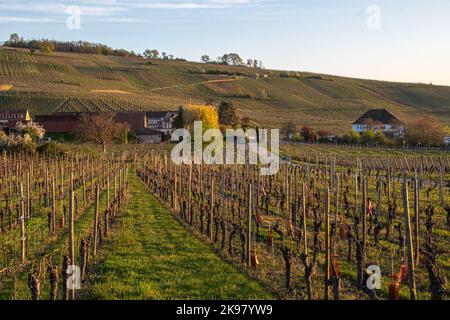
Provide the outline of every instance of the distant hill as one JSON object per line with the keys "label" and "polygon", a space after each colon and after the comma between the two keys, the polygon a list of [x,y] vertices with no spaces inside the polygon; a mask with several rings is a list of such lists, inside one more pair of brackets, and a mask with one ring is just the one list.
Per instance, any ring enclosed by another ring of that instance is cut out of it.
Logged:
{"label": "distant hill", "polygon": [[291,72],[168,60],[148,60],[137,58],[67,53],[44,54],[37,52],[32,54],[25,50],[2,48],[0,52],[0,109],[14,108],[19,109],[28,108],[33,115],[64,111],[125,110],[150,110],[175,109],[179,106],[190,102],[201,103],[211,99],[218,103],[222,100],[233,101],[243,116],[247,116],[265,126],[278,127],[289,121],[302,125],[308,125],[327,128],[337,133],[349,131],[352,122],[370,108],[386,108],[402,120],[409,120],[423,113],[431,112],[446,124],[450,124],[450,87],[421,84],[398,83],[347,78],[335,76],[296,72]]}

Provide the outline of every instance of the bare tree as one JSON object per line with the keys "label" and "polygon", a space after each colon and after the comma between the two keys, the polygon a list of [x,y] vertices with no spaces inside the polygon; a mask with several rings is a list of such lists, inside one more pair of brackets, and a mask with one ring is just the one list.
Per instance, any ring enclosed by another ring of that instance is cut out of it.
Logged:
{"label": "bare tree", "polygon": [[431,115],[425,115],[410,122],[406,127],[406,135],[410,143],[417,144],[428,145],[426,146],[435,145],[439,145],[443,144],[445,135],[444,130],[444,126],[438,119]]}
{"label": "bare tree", "polygon": [[103,152],[106,152],[106,147],[114,141],[123,140],[128,128],[126,124],[116,122],[114,118],[116,113],[99,113],[97,114],[83,114],[80,119],[80,123],[78,129],[78,131],[85,140],[88,141],[101,144],[103,148]]}

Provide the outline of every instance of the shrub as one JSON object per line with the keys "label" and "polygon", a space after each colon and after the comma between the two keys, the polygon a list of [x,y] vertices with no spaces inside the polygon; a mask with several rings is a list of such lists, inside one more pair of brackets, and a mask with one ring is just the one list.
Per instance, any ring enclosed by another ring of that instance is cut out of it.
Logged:
{"label": "shrub", "polygon": [[318,139],[318,135],[314,130],[313,128],[306,126],[304,126],[301,130],[301,132],[300,132],[303,137],[305,141],[310,142],[316,142]]}
{"label": "shrub", "polygon": [[66,154],[67,152],[67,148],[63,145],[59,143],[55,142],[51,141],[53,142],[47,142],[39,146],[36,150],[38,153],[53,157],[62,156]]}

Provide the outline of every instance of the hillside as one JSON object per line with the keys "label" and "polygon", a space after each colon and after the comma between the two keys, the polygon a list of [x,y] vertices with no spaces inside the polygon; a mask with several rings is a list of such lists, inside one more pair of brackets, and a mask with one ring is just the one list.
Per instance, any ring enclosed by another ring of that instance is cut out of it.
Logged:
{"label": "hillside", "polygon": [[431,112],[446,124],[450,124],[450,87],[419,84],[407,84],[346,78],[335,76],[267,70],[179,61],[161,60],[150,61],[140,58],[134,58],[57,52],[50,55],[6,48],[1,48],[0,53],[0,109],[29,109],[33,115],[64,111],[125,110],[148,110],[175,109],[184,103],[204,103],[207,99],[233,101],[242,114],[266,126],[277,127],[288,121],[320,127],[326,127],[339,134],[348,131],[352,122],[368,108],[386,108],[403,120],[413,119],[420,113]]}

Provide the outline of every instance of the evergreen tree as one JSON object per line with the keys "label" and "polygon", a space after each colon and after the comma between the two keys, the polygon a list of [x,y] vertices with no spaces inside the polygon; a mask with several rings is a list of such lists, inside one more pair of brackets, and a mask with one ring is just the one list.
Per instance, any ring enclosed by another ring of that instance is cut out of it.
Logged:
{"label": "evergreen tree", "polygon": [[237,127],[239,124],[239,118],[237,114],[235,106],[230,102],[222,102],[219,106],[219,123],[222,125],[232,127]]}
{"label": "evergreen tree", "polygon": [[173,124],[175,129],[179,129],[184,127],[184,112],[183,107],[179,107],[178,112],[178,114],[174,120],[174,122]]}

